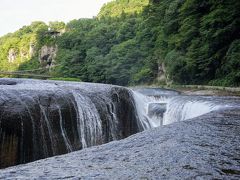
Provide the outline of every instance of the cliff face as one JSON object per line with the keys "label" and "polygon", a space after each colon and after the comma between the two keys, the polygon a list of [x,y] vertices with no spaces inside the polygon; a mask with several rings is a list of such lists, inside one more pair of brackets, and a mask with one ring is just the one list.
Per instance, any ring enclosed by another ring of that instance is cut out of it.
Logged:
{"label": "cliff face", "polygon": [[56,55],[58,49],[56,43],[56,39],[60,37],[65,31],[65,24],[60,22],[52,22],[48,25],[42,22],[33,22],[31,25],[23,27],[14,33],[8,34],[0,38],[0,53],[1,51],[0,60],[0,71],[18,71],[27,70],[38,69],[45,66],[48,67],[52,65],[55,60]]}
{"label": "cliff face", "polygon": [[[37,57],[39,60],[40,65],[48,68],[52,66],[54,64],[58,49],[56,45],[49,46],[45,45],[44,45],[38,50],[36,49],[36,45],[34,43],[30,42],[28,42],[29,44],[29,46],[17,48],[10,48],[8,51],[8,57],[7,55],[8,62],[10,67],[20,66],[21,64],[29,61],[33,58],[37,56]],[[36,51],[40,52],[38,53],[36,53]]]}
{"label": "cliff face", "polygon": [[49,67],[54,64],[58,49],[56,45],[54,46],[49,46],[45,45],[40,49],[39,54],[39,60],[42,65],[47,65],[45,66]]}
{"label": "cliff face", "polygon": [[35,47],[34,43],[30,42],[27,42],[28,46],[24,46],[17,48],[11,48],[8,50],[8,54],[7,58],[8,60],[8,64],[9,62],[11,66],[15,66],[12,64],[16,62],[16,61],[20,61],[17,63],[21,63],[25,61],[30,59],[31,58],[35,55]]}
{"label": "cliff face", "polygon": [[18,54],[17,50],[16,50],[12,48],[11,48],[8,53],[8,61],[9,63],[13,63],[17,58]]}

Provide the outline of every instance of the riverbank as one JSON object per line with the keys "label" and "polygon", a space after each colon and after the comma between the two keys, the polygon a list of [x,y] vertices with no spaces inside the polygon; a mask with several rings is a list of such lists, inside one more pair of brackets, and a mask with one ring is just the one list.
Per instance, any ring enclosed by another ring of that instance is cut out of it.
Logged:
{"label": "riverbank", "polygon": [[240,96],[240,87],[228,87],[214,86],[196,85],[167,85],[169,86],[163,85],[156,85],[152,84],[154,85],[143,85],[132,87],[129,88],[162,88],[166,89],[173,90],[180,92],[183,94],[189,95],[193,95],[212,96]]}
{"label": "riverbank", "polygon": [[[174,85],[167,87],[176,90],[188,95],[205,95],[210,96],[214,95],[223,96],[240,96],[240,88],[238,87],[227,87],[213,86],[195,85]],[[165,88],[167,88],[166,86]]]}

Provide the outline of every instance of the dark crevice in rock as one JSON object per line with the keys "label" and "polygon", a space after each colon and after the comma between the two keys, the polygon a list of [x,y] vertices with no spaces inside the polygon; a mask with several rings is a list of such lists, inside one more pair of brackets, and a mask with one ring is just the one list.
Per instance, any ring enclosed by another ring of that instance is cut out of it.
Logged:
{"label": "dark crevice in rock", "polygon": [[0,85],[16,85],[17,83],[17,82],[12,80],[0,79]]}
{"label": "dark crevice in rock", "polygon": [[230,174],[235,175],[240,175],[240,171],[232,169],[221,169],[221,171],[225,173],[226,174],[232,175]]}

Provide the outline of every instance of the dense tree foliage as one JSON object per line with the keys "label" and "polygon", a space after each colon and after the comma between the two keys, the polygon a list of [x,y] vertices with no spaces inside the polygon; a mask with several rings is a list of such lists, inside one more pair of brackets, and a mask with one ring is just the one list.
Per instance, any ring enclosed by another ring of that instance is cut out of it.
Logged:
{"label": "dense tree foliage", "polygon": [[[35,22],[30,25],[32,26],[25,26],[23,27],[19,30],[17,32],[8,34],[0,39],[0,70],[17,70],[20,64],[26,62],[30,57],[29,48],[32,42],[32,44],[33,44],[37,42],[37,34],[39,34],[46,31],[48,27],[43,23],[41,22]],[[12,61],[10,57],[10,56],[12,56]]]}
{"label": "dense tree foliage", "polygon": [[[217,1],[209,0],[151,0],[150,3],[146,0],[116,0],[103,6],[97,18],[74,20],[66,24],[59,22],[53,22],[48,25],[40,22],[35,22],[30,26],[26,26],[15,33],[6,35],[0,39],[0,70],[6,70],[27,69],[36,68],[41,66],[38,61],[38,52],[41,47],[45,45],[57,46],[58,50],[55,62],[57,66],[50,72],[54,77],[71,78],[77,78],[83,81],[108,83],[112,84],[127,85],[155,82],[159,73],[159,65],[163,68],[167,81],[179,84],[203,84],[233,86],[240,86],[240,1],[236,0],[230,0],[226,1],[222,0]],[[35,55],[31,57],[21,58],[22,52],[27,51],[31,43],[35,44]],[[7,61],[11,48],[18,53],[17,60],[12,63]],[[56,31],[65,30],[61,36],[55,38],[48,34],[49,30]]]}
{"label": "dense tree foliage", "polygon": [[138,14],[142,12],[143,8],[149,4],[149,0],[115,0],[117,1],[113,1],[106,4],[102,7],[100,12],[98,16],[99,17],[118,17],[122,15],[123,14]]}
{"label": "dense tree foliage", "polygon": [[[233,86],[240,85],[239,68],[240,59],[238,57],[240,52],[238,51],[240,34],[240,1],[236,0],[220,1],[210,1],[191,0],[179,1],[177,0],[171,1],[163,0],[165,1],[156,2],[148,7],[148,11],[154,18],[148,18],[148,22],[149,26],[157,28],[158,37],[155,44],[155,54],[166,64],[168,73],[170,79],[177,83],[192,84],[205,84]],[[155,24],[157,20],[159,23]],[[234,59],[230,60],[232,56]],[[235,65],[233,65],[233,60]]]}
{"label": "dense tree foliage", "polygon": [[[61,22],[50,22],[48,26],[43,22],[33,22],[31,25],[23,27],[14,33],[10,33],[0,38],[0,71],[5,71],[28,70],[34,69],[42,67],[39,61],[38,53],[41,47],[45,45],[52,45],[56,43],[56,39],[52,37],[49,33],[49,29],[56,30],[63,29],[65,26],[65,24]],[[37,73],[45,73],[41,71]]]}
{"label": "dense tree foliage", "polygon": [[57,60],[61,65],[55,69],[55,76],[72,77],[78,77],[84,81],[110,83],[124,85],[130,84],[134,82],[134,77],[142,66],[147,53],[140,50],[140,45],[136,38],[141,19],[134,15],[126,17],[100,19],[87,19],[75,20],[67,24],[66,31],[57,41],[59,49]]}

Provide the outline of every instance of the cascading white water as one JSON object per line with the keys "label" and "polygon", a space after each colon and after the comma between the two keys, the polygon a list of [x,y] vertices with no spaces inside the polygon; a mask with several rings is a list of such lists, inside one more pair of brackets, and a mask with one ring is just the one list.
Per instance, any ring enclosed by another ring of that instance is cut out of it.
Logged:
{"label": "cascading white water", "polygon": [[61,109],[57,104],[58,114],[59,112],[59,118],[61,133],[65,144],[68,152],[72,152],[73,151],[73,147],[72,149],[71,144],[67,136],[67,134],[63,124],[63,121]]}
{"label": "cascading white water", "polygon": [[[160,96],[148,96],[138,92],[134,91],[133,90],[133,94],[136,104],[137,111],[139,116],[140,120],[146,130],[147,129],[157,127],[162,125],[166,125],[171,123],[185,120],[197,117],[210,112],[216,110],[220,108],[220,106],[212,102],[204,100],[193,98],[186,96],[175,96],[177,95],[169,96],[164,95]],[[166,110],[162,117],[158,116],[149,116],[149,108],[151,104],[166,104]]]}
{"label": "cascading white water", "polygon": [[187,96],[179,96],[178,92],[166,90],[152,89],[131,91],[126,88],[110,85],[83,83],[75,83],[52,81],[20,80],[13,79],[13,86],[9,85],[8,79],[2,81],[7,85],[0,85],[0,155],[0,168],[27,162],[77,150],[88,147],[124,138],[144,130],[178,121],[189,119],[209,112],[220,108],[206,98]]}
{"label": "cascading white water", "polygon": [[195,99],[190,97],[177,96],[172,98],[171,98],[167,104],[167,110],[165,114],[164,113],[164,118],[163,125],[171,124],[171,123],[179,121],[182,121],[194,118],[216,110],[220,108],[220,106],[212,102]]}
{"label": "cascading white water", "polygon": [[100,116],[95,106],[89,98],[83,95],[77,91],[74,91],[73,94],[77,104],[78,118],[77,116],[78,122],[78,127],[79,135],[81,138],[82,148],[84,148],[95,145],[99,143],[101,138],[102,138],[102,128]]}
{"label": "cascading white water", "polygon": [[133,91],[133,96],[135,100],[136,107],[138,115],[144,129],[149,129],[151,128],[160,126],[160,120],[157,118],[152,118],[148,116],[149,104],[154,103],[166,103],[170,100],[169,99],[163,96],[159,97],[149,96],[144,95],[140,93]]}
{"label": "cascading white water", "polygon": [[0,168],[33,161],[39,159],[74,151],[84,148],[124,138],[143,130],[143,128],[139,123],[131,93],[127,88],[109,85],[89,83],[82,83],[51,81],[46,81],[14,79],[0,79]]}

